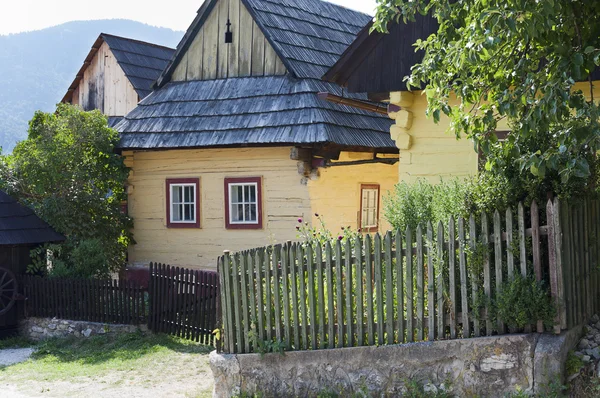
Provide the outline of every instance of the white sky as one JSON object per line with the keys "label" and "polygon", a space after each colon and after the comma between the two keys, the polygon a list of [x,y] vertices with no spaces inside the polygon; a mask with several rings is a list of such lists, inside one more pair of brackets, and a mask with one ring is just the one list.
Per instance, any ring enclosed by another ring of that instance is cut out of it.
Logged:
{"label": "white sky", "polygon": [[[37,30],[75,20],[110,19],[129,19],[155,26],[160,26],[182,31],[186,30],[193,19],[203,0],[102,0],[98,1],[84,0],[18,0],[14,1],[2,0],[0,4],[0,35],[26,31]],[[377,0],[329,0],[334,3],[373,15]]]}

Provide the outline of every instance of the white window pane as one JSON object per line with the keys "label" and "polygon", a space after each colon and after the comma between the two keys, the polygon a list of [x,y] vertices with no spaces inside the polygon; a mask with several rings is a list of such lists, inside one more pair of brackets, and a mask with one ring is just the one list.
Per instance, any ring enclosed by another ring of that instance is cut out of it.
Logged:
{"label": "white window pane", "polygon": [[231,193],[232,203],[242,203],[243,201],[243,186],[238,185],[235,185],[231,186]]}
{"label": "white window pane", "polygon": [[171,186],[172,194],[172,202],[175,203],[180,203],[182,198],[181,191],[182,187],[180,186]]}
{"label": "white window pane", "polygon": [[172,207],[172,221],[182,221],[182,205],[178,204],[173,204]]}
{"label": "white window pane", "polygon": [[189,203],[194,201],[194,197],[193,193],[194,187],[192,186],[185,186],[185,193],[184,198],[185,202]]}
{"label": "white window pane", "polygon": [[253,203],[256,203],[256,191],[257,189],[255,185],[251,185],[250,187],[249,185],[249,191],[248,200]]}

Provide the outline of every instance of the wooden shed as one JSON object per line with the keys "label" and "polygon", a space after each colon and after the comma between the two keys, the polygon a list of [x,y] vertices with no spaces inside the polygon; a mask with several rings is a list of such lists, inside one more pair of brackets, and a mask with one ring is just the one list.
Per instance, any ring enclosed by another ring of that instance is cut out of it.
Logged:
{"label": "wooden shed", "polygon": [[0,190],[0,337],[13,332],[17,328],[19,319],[23,316],[23,304],[21,299],[19,283],[20,275],[24,274],[30,261],[30,251],[42,244],[63,241],[65,237],[55,231],[29,208],[20,204],[13,198],[4,192]]}

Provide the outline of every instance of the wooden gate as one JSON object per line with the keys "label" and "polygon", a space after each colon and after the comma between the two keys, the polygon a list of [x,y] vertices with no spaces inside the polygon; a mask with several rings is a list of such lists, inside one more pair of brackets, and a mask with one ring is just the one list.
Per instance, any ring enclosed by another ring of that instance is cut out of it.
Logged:
{"label": "wooden gate", "polygon": [[215,345],[213,330],[217,328],[219,287],[217,272],[193,270],[161,264],[150,263],[149,299],[149,312],[148,325],[150,330],[169,334],[211,345]]}

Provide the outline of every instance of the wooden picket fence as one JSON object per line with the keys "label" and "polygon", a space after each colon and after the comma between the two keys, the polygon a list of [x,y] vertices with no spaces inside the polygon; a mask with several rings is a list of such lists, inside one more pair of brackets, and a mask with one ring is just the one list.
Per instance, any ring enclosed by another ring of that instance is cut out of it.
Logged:
{"label": "wooden picket fence", "polygon": [[215,345],[215,337],[212,332],[217,328],[218,301],[219,293],[218,276],[216,272],[194,270],[162,264],[150,263],[150,281],[149,285],[150,305],[148,324],[150,330],[175,335],[180,337],[210,345]]}
{"label": "wooden picket fence", "polygon": [[223,315],[224,351],[230,353],[264,352],[267,342],[276,342],[291,350],[298,350],[403,343],[427,340],[464,338],[532,330],[543,331],[542,322],[517,330],[489,316],[489,303],[515,274],[530,275],[548,284],[557,313],[554,323],[554,333],[581,323],[599,309],[600,278],[595,270],[600,258],[600,208],[597,200],[588,200],[576,206],[563,205],[557,199],[548,201],[543,210],[536,203],[480,217],[472,217],[417,228],[366,236],[316,247],[291,242],[232,254],[226,252],[218,260]]}
{"label": "wooden picket fence", "polygon": [[75,279],[65,278],[43,278],[26,275],[22,277],[24,297],[26,297],[25,308],[26,316],[33,317],[53,317],[65,319],[95,322],[138,325],[146,323],[147,317],[147,303],[146,290],[134,282],[119,280]]}

